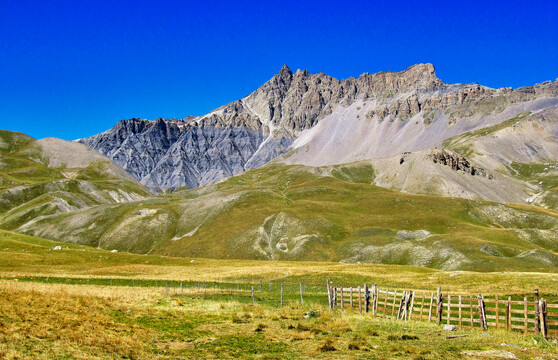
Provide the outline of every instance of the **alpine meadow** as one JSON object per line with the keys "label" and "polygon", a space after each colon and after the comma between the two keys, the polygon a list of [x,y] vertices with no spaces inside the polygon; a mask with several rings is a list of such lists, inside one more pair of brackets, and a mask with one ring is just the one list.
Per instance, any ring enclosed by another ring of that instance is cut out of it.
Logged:
{"label": "alpine meadow", "polygon": [[[6,26],[0,25],[10,59],[0,60],[6,82],[0,98],[0,216],[0,359],[558,359],[558,80],[531,80],[556,77],[556,5],[539,1],[529,9],[516,5],[469,4],[474,11],[456,5],[424,4],[441,16],[428,15],[415,4],[408,9],[396,4],[228,4],[100,4],[26,4],[2,4]],[[150,106],[165,114],[181,109],[202,115],[142,118]],[[467,72],[488,82],[515,86],[494,87],[473,83],[451,83],[443,78],[468,80]],[[281,65],[285,61],[331,71],[332,75]],[[130,118],[106,124],[100,118],[125,111]],[[491,61],[502,62],[488,71],[474,73]],[[420,47],[412,41],[414,35],[429,39]],[[444,72],[438,74],[430,59],[439,61]],[[375,72],[356,75],[365,65]],[[470,22],[480,28],[463,33]]]}

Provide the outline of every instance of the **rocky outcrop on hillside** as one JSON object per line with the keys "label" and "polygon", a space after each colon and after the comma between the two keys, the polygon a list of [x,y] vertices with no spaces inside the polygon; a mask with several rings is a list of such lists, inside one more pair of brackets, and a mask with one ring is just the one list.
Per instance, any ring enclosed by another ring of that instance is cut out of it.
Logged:
{"label": "rocky outcrop on hillside", "polygon": [[435,164],[439,164],[444,165],[449,167],[455,171],[460,171],[469,174],[473,176],[479,176],[486,177],[491,180],[494,177],[483,168],[479,166],[475,166],[470,163],[465,157],[455,153],[451,153],[445,150],[439,150],[441,151],[436,151],[430,154],[429,157]]}
{"label": "rocky outcrop on hillside", "polygon": [[[446,138],[483,125],[483,116],[493,116],[492,123],[504,120],[493,115],[503,113],[513,105],[548,97],[558,100],[558,82],[549,82],[514,90],[508,88],[492,89],[476,84],[446,84],[436,77],[433,64],[418,64],[400,72],[382,72],[339,80],[322,73],[311,74],[305,70],[299,70],[294,73],[285,65],[267,82],[246,97],[223,106],[203,116],[180,119],[159,119],[152,121],[137,119],[124,120],[108,131],[79,141],[106,155],[151,189],[160,190],[184,186],[195,187],[214,182],[252,168],[260,167],[280,155],[308,144],[304,135],[308,131],[321,132],[321,136],[348,148],[361,146],[382,149],[369,154],[358,149],[359,157],[391,156],[403,152],[394,143],[403,141],[404,133],[394,133],[408,124],[414,124],[414,142],[408,140],[404,151],[420,149],[420,142],[427,145],[438,144]],[[362,141],[358,139],[361,134],[353,134],[354,142],[348,134],[330,133],[330,129],[320,129],[318,125],[325,118],[334,118],[347,124],[334,125],[348,131],[384,131],[372,124],[394,123],[394,130]],[[475,118],[476,123],[457,126],[449,130],[431,124],[442,121],[448,128],[465,118]],[[300,154],[296,161],[305,163],[305,157]],[[328,154],[333,155],[339,149],[329,149]],[[351,122],[361,125],[353,130]],[[550,105],[546,104],[528,105],[533,107]],[[312,147],[319,150],[322,146],[318,144]]]}

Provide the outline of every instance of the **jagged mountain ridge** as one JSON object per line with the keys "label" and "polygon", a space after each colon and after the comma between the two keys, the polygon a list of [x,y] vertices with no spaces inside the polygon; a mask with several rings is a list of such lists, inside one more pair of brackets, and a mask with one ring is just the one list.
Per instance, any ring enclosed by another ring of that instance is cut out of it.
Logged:
{"label": "jagged mountain ridge", "polygon": [[[302,69],[294,73],[286,66],[254,92],[243,98],[223,106],[203,116],[177,120],[158,119],[154,121],[138,119],[124,120],[108,131],[79,141],[106,155],[151,189],[158,190],[185,186],[190,188],[216,182],[222,179],[265,164],[279,155],[299,149],[288,162],[315,166],[335,164],[393,155],[439,145],[447,138],[472,130],[499,123],[524,111],[536,111],[558,105],[558,83],[554,81],[514,90],[510,88],[492,89],[476,84],[446,84],[436,77],[432,64],[418,64],[400,72],[365,73],[358,77],[339,80],[323,73],[311,74]],[[358,137],[357,132],[368,135]]]}

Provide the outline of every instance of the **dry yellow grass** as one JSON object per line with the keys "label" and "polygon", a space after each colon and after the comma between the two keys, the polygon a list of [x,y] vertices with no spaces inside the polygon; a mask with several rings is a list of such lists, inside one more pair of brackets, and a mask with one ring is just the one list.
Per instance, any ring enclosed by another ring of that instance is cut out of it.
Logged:
{"label": "dry yellow grass", "polygon": [[111,293],[104,289],[91,296],[91,292],[84,288],[78,290],[67,287],[32,284],[21,284],[3,281],[0,285],[0,307],[2,311],[0,326],[0,358],[13,359],[27,358],[32,359],[73,358],[81,359],[122,357],[129,358],[142,358],[146,356],[146,343],[149,338],[149,330],[136,326],[128,326],[116,322],[109,316],[111,304],[109,300],[115,296],[119,297],[118,291]]}
{"label": "dry yellow grass", "polygon": [[[437,325],[417,321],[399,322],[346,312],[331,311],[319,305],[301,306],[292,303],[282,308],[242,303],[221,298],[204,299],[191,290],[183,296],[164,297],[161,289],[80,285],[48,284],[1,280],[0,285],[0,358],[13,359],[108,359],[119,358],[142,359],[316,359],[392,358],[407,359],[442,359],[465,358],[463,351],[493,349],[512,352],[520,359],[554,359],[558,349],[556,343],[543,341],[538,337],[494,331],[487,336],[478,330],[457,332],[467,337],[449,340]],[[315,315],[305,316],[311,309]]]}
{"label": "dry yellow grass", "polygon": [[[409,266],[305,262],[186,259],[116,253],[70,245],[62,251],[47,251],[55,244],[46,240],[29,240],[22,237],[6,241],[0,252],[0,359],[108,359],[119,358],[160,359],[312,359],[316,358],[333,359],[374,358],[426,359],[465,358],[461,351],[494,350],[511,351],[519,358],[554,359],[558,349],[556,343],[544,341],[539,337],[490,330],[488,336],[475,329],[458,331],[464,338],[448,340],[438,325],[417,321],[399,322],[328,309],[325,291],[326,279],[343,286],[377,283],[383,288],[435,290],[435,286],[450,287],[450,294],[467,293],[531,294],[538,287],[545,298],[556,297],[558,273],[504,273],[449,272]],[[163,296],[165,281],[192,281],[180,296],[177,282],[169,290],[170,297]],[[216,290],[209,284],[207,297],[204,290],[197,291],[197,282],[220,281],[222,289]],[[260,279],[264,282],[263,291],[257,293],[257,305],[251,305],[250,286],[259,284]],[[286,301],[283,308],[278,307],[279,283],[285,283]],[[304,305],[299,305],[298,282],[308,285]],[[227,290],[238,283],[242,285],[232,298]],[[272,283],[274,292],[266,291],[268,281]],[[118,286],[108,286],[111,278]],[[159,288],[152,287],[157,279]]]}
{"label": "dry yellow grass", "polygon": [[364,265],[329,263],[293,262],[240,261],[196,259],[194,263],[186,263],[182,266],[146,265],[129,264],[92,269],[86,264],[63,270],[45,266],[39,269],[33,268],[28,271],[0,271],[0,278],[15,277],[44,277],[48,276],[78,278],[102,278],[171,281],[216,281],[257,283],[260,281],[276,283],[285,282],[301,282],[325,288],[327,278],[345,286],[358,286],[364,284],[375,284],[392,289],[410,289],[432,291],[438,286],[451,289],[453,293],[469,293],[474,292],[503,294],[531,294],[533,289],[538,288],[545,297],[558,297],[558,273],[501,272],[483,273],[464,271],[449,272],[416,267],[392,265]]}

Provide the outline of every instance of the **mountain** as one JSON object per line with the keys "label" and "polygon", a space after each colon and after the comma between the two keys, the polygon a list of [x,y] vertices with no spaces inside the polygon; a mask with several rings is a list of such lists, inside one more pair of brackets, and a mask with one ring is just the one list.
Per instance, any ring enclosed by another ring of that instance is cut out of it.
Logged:
{"label": "mountain", "polygon": [[441,146],[449,138],[482,128],[496,125],[527,111],[533,113],[558,106],[558,82],[554,81],[517,89],[506,88],[492,89],[476,84],[446,84],[437,78],[432,64],[419,64],[400,72],[383,72],[340,80],[321,73],[311,74],[304,70],[294,73],[286,66],[254,92],[239,100],[223,106],[203,116],[171,121],[164,119],[150,121],[139,119],[124,120],[108,131],[79,141],[89,146],[110,158],[152,190],[172,189],[185,186],[191,188],[214,183],[222,179],[265,164],[280,155],[291,152],[288,163],[316,166],[338,164],[389,156]]}
{"label": "mountain", "polygon": [[503,271],[507,270],[554,271],[558,263],[558,80],[517,89],[492,89],[476,84],[446,84],[437,78],[431,64],[420,64],[401,72],[385,72],[338,80],[322,73],[292,72],[286,66],[253,93],[202,116],[182,119],[125,119],[106,132],[74,142],[51,139],[35,140],[20,133],[0,132],[0,228],[59,241],[144,254],[242,259],[303,260],[405,264],[455,270]]}

